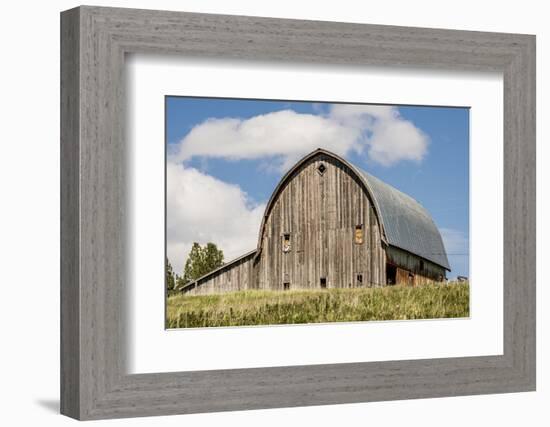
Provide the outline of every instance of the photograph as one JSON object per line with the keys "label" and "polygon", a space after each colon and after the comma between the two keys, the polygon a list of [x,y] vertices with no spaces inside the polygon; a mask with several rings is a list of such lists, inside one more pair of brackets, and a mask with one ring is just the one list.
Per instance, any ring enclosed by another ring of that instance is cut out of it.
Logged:
{"label": "photograph", "polygon": [[166,329],[446,318],[468,318],[470,305],[469,256],[469,107],[392,105],[283,100],[235,99],[177,96],[165,96],[166,182],[165,208],[166,212],[165,325]]}

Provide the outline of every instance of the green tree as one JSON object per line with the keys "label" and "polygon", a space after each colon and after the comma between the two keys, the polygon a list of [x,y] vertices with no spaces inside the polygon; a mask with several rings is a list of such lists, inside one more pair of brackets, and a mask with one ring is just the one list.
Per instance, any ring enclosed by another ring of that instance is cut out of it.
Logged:
{"label": "green tree", "polygon": [[203,249],[203,268],[204,272],[201,274],[205,274],[223,265],[224,259],[223,251],[218,249],[214,243],[209,242]]}
{"label": "green tree", "polygon": [[195,280],[213,270],[223,265],[224,258],[222,250],[218,249],[214,243],[208,243],[202,247],[199,243],[194,242],[185,264],[183,275],[181,282],[184,285]]}
{"label": "green tree", "polygon": [[176,278],[171,265],[168,259],[166,257],[166,277],[165,281],[167,290],[173,290],[175,287]]}
{"label": "green tree", "polygon": [[176,276],[176,290],[180,290],[185,284],[183,276],[177,275]]}

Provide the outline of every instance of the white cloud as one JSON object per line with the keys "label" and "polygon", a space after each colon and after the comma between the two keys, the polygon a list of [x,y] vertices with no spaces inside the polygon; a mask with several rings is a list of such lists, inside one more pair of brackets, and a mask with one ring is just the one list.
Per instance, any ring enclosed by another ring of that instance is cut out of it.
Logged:
{"label": "white cloud", "polygon": [[319,147],[327,149],[343,156],[353,151],[360,153],[365,152],[371,160],[388,167],[402,160],[420,162],[427,153],[428,137],[411,122],[402,118],[395,107],[385,106],[334,104],[326,115],[301,114],[291,110],[284,110],[257,116],[247,119],[234,118],[210,119],[195,126],[183,139],[179,145],[179,150],[174,156],[174,161],[182,162],[198,156],[223,158],[231,160],[273,158],[277,160],[277,167],[281,170],[287,169],[301,157]]}
{"label": "white cloud", "polygon": [[256,247],[257,237],[261,219],[265,208],[264,204],[258,205],[251,202],[246,194],[236,185],[226,183],[193,168],[189,168],[169,161],[167,167],[167,255],[174,269],[178,274],[182,273],[185,261],[193,242],[205,243],[214,241],[224,252],[225,260],[228,261]]}
{"label": "white cloud", "polygon": [[[361,125],[359,119],[368,120],[371,122],[375,119],[382,120],[391,120],[399,117],[399,113],[397,109],[391,106],[375,105],[342,104],[333,104],[330,111],[331,116],[341,121],[350,123],[355,121],[355,125]],[[364,123],[363,125],[368,125],[368,123]]]}
{"label": "white cloud", "polygon": [[371,159],[385,166],[389,166],[403,160],[409,160],[419,162],[423,159],[427,151],[427,137],[410,122],[397,118],[386,120],[377,120],[374,124],[372,130],[372,135],[368,143],[368,154]]}
{"label": "white cloud", "polygon": [[289,167],[305,154],[319,147],[323,147],[342,155],[353,149],[360,135],[358,130],[323,117],[309,114],[300,114],[290,110],[283,110],[263,115],[259,115],[246,120],[233,118],[215,119],[208,120],[194,127],[181,142],[180,149],[177,160],[184,161],[196,156],[216,157],[234,160],[247,159],[257,159],[269,157],[278,157],[281,170]]}
{"label": "white cloud", "polygon": [[367,152],[370,159],[384,166],[390,166],[404,160],[420,162],[426,156],[429,140],[428,136],[411,122],[402,118],[397,108],[390,106],[336,104],[331,108],[330,117],[347,126],[358,129],[362,138],[359,143],[367,147]]}

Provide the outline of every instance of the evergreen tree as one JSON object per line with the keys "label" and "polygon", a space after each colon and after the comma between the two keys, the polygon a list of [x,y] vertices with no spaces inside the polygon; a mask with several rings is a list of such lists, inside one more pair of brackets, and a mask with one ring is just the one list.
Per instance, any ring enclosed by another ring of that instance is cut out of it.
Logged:
{"label": "evergreen tree", "polygon": [[186,284],[194,280],[223,265],[224,256],[222,250],[218,249],[214,243],[207,243],[203,248],[199,243],[194,242],[188,257],[186,261],[182,281],[181,279],[182,284]]}
{"label": "evergreen tree", "polygon": [[168,259],[166,259],[166,277],[165,282],[167,290],[173,290],[175,287],[175,277],[172,266],[171,265]]}
{"label": "evergreen tree", "polygon": [[205,271],[201,274],[205,274],[223,265],[224,258],[223,251],[218,249],[214,243],[209,242],[203,249],[203,270]]}

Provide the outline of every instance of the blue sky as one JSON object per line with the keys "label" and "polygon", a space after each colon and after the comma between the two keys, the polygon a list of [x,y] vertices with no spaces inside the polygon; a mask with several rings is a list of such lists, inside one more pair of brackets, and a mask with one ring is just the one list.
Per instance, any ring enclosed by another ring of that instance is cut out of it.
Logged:
{"label": "blue sky", "polygon": [[284,172],[299,158],[318,147],[333,151],[419,201],[432,215],[443,236],[452,270],[447,276],[469,275],[469,110],[465,108],[441,107],[352,105],[323,103],[176,97],[166,97],[167,180],[167,231],[168,255],[176,270],[180,271],[192,241],[215,241],[224,251],[228,260],[255,247],[259,222],[264,206]]}

